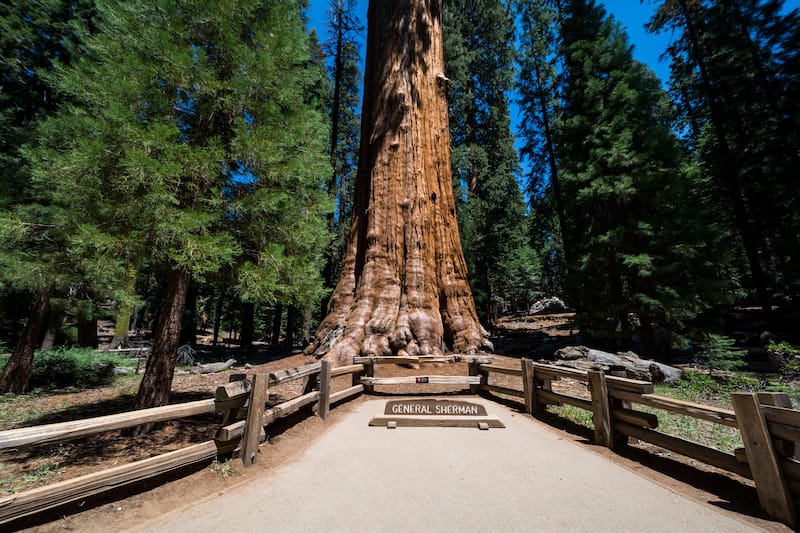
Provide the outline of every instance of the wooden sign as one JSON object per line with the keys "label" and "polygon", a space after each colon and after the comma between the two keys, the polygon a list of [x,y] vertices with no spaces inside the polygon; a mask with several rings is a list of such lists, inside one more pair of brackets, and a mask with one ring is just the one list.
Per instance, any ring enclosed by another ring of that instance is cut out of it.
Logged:
{"label": "wooden sign", "polygon": [[407,415],[440,416],[487,416],[486,408],[483,405],[465,401],[453,400],[421,399],[410,399],[408,400],[395,400],[387,401],[384,413],[386,415]]}

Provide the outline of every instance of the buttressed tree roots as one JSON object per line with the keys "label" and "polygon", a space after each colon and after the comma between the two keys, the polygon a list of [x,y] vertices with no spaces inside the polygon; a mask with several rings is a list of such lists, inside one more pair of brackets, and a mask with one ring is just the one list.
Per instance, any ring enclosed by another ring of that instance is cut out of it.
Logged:
{"label": "buttressed tree roots", "polygon": [[467,278],[467,270],[459,237],[452,186],[447,98],[448,81],[444,73],[441,0],[399,0],[390,2],[370,1],[361,144],[353,216],[341,276],[329,303],[328,313],[306,353],[333,360],[338,364],[348,364],[354,355],[437,355],[445,352],[470,353],[492,348],[478,319]]}

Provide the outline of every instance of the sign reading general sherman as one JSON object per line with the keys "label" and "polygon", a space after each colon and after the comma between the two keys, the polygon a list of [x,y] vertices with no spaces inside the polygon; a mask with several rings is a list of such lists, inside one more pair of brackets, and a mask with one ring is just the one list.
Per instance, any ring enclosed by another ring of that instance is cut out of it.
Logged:
{"label": "sign reading general sherman", "polygon": [[412,400],[392,400],[387,402],[384,415],[421,415],[444,416],[487,416],[485,406],[465,401],[450,400],[422,399],[418,400],[410,399]]}

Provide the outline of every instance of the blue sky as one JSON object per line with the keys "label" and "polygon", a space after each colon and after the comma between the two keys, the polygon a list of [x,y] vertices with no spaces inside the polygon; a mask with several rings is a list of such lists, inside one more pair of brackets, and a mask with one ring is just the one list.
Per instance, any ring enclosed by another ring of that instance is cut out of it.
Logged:
{"label": "blue sky", "polygon": [[[669,37],[665,35],[654,36],[645,32],[644,25],[648,20],[652,11],[653,7],[647,4],[642,4],[637,0],[609,0],[605,2],[607,11],[626,27],[631,42],[635,47],[634,54],[636,58],[650,66],[663,81],[668,75],[668,64],[659,62],[659,57],[665,50]],[[328,0],[311,0],[309,13],[311,26],[316,28],[321,40],[324,41],[327,37],[327,18]],[[357,14],[362,24],[366,27],[366,13],[368,0],[357,0]],[[794,3],[800,3],[800,0],[794,0]]]}
{"label": "blue sky", "polygon": [[[630,43],[634,46],[634,57],[649,66],[665,85],[669,76],[669,66],[667,61],[663,61],[659,58],[665,51],[671,37],[668,33],[655,35],[646,32],[644,26],[649,20],[654,9],[652,0],[606,0],[600,3],[605,5],[606,11],[626,28]],[[308,14],[310,18],[310,25],[317,30],[320,40],[324,42],[327,38],[327,12],[330,0],[311,0]],[[368,0],[357,0],[356,13],[365,29],[362,38],[362,62],[364,57],[363,43],[366,37],[366,15]],[[518,120],[517,114],[518,108],[514,102],[513,95],[510,108],[512,115],[512,133],[516,135]],[[786,0],[785,7],[787,11],[800,7],[800,0]]]}

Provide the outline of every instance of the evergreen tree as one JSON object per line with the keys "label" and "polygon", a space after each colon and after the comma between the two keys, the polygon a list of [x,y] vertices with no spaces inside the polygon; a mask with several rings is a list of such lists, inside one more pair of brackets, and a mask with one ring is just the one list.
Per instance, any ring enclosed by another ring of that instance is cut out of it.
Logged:
{"label": "evergreen tree", "polygon": [[727,0],[722,2],[674,0],[663,0],[649,26],[651,31],[669,31],[678,36],[667,49],[672,61],[671,91],[686,125],[687,142],[697,150],[705,173],[712,177],[708,191],[710,202],[715,205],[717,219],[727,219],[747,261],[741,270],[748,274],[747,288],[756,293],[762,308],[768,311],[773,296],[798,298],[797,262],[800,252],[796,236],[800,230],[797,201],[799,185],[795,176],[799,158],[800,127],[796,94],[798,75],[798,36],[800,32],[800,10],[786,12],[783,0]]}
{"label": "evergreen tree", "polygon": [[[457,181],[456,195],[462,198],[459,215],[465,251],[471,274],[470,279],[481,318],[490,321],[510,302],[510,289],[516,275],[514,264],[521,255],[528,255],[525,233],[525,207],[517,180],[518,160],[510,127],[508,96],[513,84],[514,40],[514,15],[508,4],[499,0],[485,0],[477,1],[450,0],[445,3],[445,48],[447,72],[451,81],[450,98],[450,126],[453,149],[453,175]],[[462,182],[466,187],[466,194],[458,194]]]}
{"label": "evergreen tree", "polygon": [[300,13],[301,2],[269,1],[229,3],[181,0],[164,2],[110,3],[99,6],[98,35],[87,42],[88,55],[71,68],[58,69],[50,83],[71,102],[58,116],[42,124],[40,145],[31,151],[38,193],[63,211],[61,225],[69,230],[71,254],[79,251],[93,258],[103,255],[137,266],[145,260],[158,267],[166,281],[164,301],[154,332],[154,345],[136,401],[137,408],[163,404],[168,400],[183,313],[191,278],[201,280],[226,268],[236,268],[236,289],[245,300],[304,302],[321,291],[316,260],[327,239],[323,216],[327,206],[320,178],[328,172],[323,150],[327,131],[309,96],[316,77],[310,66],[308,41]]}
{"label": "evergreen tree", "polygon": [[621,27],[592,0],[572,0],[566,3],[562,30],[564,70],[563,110],[558,124],[557,146],[564,194],[567,226],[563,238],[574,246],[572,288],[580,324],[596,338],[627,338],[639,328],[648,354],[656,356],[652,325],[678,326],[698,310],[703,299],[696,292],[701,287],[702,241],[697,242],[697,216],[689,211],[689,197],[681,179],[683,160],[681,148],[671,128],[671,111],[668,100],[654,74],[632,57],[631,48]]}
{"label": "evergreen tree", "polygon": [[[44,79],[55,63],[70,64],[82,53],[82,40],[92,30],[93,2],[49,0],[3,3],[0,8],[0,290],[12,295],[11,299],[30,301],[28,315],[11,356],[0,377],[0,392],[23,392],[27,389],[35,349],[47,324],[53,296],[63,296],[63,289],[70,286],[73,295],[80,294],[90,273],[73,275],[76,269],[65,268],[75,257],[64,254],[64,233],[50,221],[54,214],[50,206],[31,197],[30,169],[22,154],[22,146],[35,141],[36,122],[53,113],[61,99],[45,84]],[[5,320],[17,326],[17,313],[13,311]],[[6,313],[6,305],[0,312]]]}
{"label": "evergreen tree", "polygon": [[[363,28],[354,13],[356,0],[329,0],[329,37],[324,50],[330,58],[328,73],[332,86],[329,109],[331,127],[329,148],[332,172],[327,185],[329,195],[336,201],[336,210],[328,215],[328,227],[335,237],[328,251],[323,275],[327,286],[332,288],[338,278],[351,219],[355,179],[357,169],[360,131],[360,93],[361,78],[359,49],[357,40]],[[327,308],[327,298],[324,303]]]}
{"label": "evergreen tree", "polygon": [[517,81],[520,111],[522,116],[519,128],[519,134],[523,142],[520,155],[527,170],[527,184],[530,201],[529,232],[532,246],[541,252],[544,283],[548,293],[553,294],[569,286],[562,278],[566,277],[565,268],[570,262],[569,248],[572,243],[562,240],[562,229],[566,227],[565,201],[562,196],[555,142],[555,122],[558,115],[559,85],[558,87],[560,28],[559,0],[517,0],[517,10],[520,33],[519,71]]}

